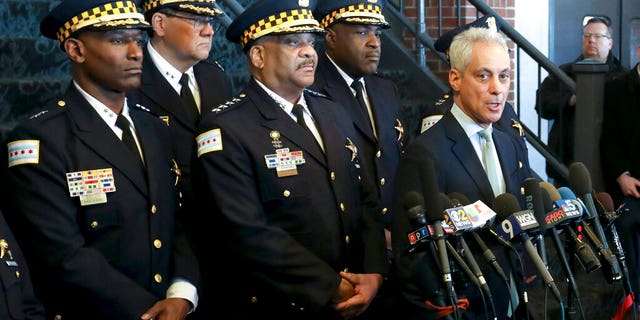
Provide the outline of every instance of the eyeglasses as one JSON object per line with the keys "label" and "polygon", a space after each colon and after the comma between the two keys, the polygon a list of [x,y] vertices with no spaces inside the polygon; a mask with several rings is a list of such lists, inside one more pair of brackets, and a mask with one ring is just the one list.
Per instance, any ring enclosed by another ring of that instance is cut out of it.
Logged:
{"label": "eyeglasses", "polygon": [[610,36],[603,34],[598,34],[586,33],[584,34],[583,35],[583,39],[589,39],[593,37],[594,38],[597,40],[600,40],[606,38],[610,38]]}
{"label": "eyeglasses", "polygon": [[219,24],[219,20],[214,17],[196,17],[186,16],[165,12],[162,13],[165,15],[191,21],[193,22],[193,30],[199,31],[203,29],[206,25],[210,25],[215,30],[217,30]]}

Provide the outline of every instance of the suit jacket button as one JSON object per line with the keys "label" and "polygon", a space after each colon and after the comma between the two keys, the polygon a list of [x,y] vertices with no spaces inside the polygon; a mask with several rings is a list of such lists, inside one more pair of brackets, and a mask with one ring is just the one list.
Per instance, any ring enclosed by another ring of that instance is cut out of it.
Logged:
{"label": "suit jacket button", "polygon": [[250,302],[254,304],[258,302],[258,301],[257,297],[253,296],[252,296],[250,300],[252,301]]}
{"label": "suit jacket button", "polygon": [[162,243],[161,240],[157,239],[155,240],[154,240],[153,244],[155,248],[160,249],[162,247]]}
{"label": "suit jacket button", "polygon": [[286,197],[289,197],[290,195],[290,191],[288,190],[284,190],[283,194],[285,198]]}
{"label": "suit jacket button", "polygon": [[154,277],[155,282],[160,283],[162,282],[162,275],[158,274],[155,274]]}

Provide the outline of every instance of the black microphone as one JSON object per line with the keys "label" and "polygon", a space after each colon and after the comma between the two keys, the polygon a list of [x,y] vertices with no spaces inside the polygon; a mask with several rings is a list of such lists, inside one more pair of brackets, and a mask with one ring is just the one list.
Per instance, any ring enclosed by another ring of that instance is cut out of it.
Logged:
{"label": "black microphone", "polygon": [[[459,235],[457,238],[462,246],[462,253],[466,260],[466,264],[462,264],[462,268],[468,268],[471,272],[471,278],[475,278],[474,282],[491,300],[491,293],[490,289],[482,272],[477,262],[472,254],[468,245],[463,235]],[[461,202],[457,199],[452,199],[446,195],[442,193],[440,193],[441,202],[445,208],[449,208],[458,207],[462,206]]]}
{"label": "black microphone", "polygon": [[533,263],[542,277],[546,286],[550,288],[553,294],[561,304],[563,302],[559,291],[552,277],[532,243],[530,237],[525,228],[531,223],[528,217],[525,218],[521,215],[517,215],[520,211],[520,206],[516,197],[509,193],[504,193],[496,197],[493,203],[493,207],[497,214],[501,218],[503,228],[510,230],[520,230],[519,234],[519,238],[523,244],[525,249]]}
{"label": "black microphone", "polygon": [[547,231],[547,225],[543,223],[546,212],[545,212],[538,178],[526,178],[522,184],[523,192],[527,209],[532,211],[536,220],[539,222],[539,233],[535,235],[539,246],[538,251],[546,268],[548,265],[548,260],[546,254],[544,235]]}
{"label": "black microphone", "polygon": [[[499,276],[508,283],[509,280],[504,271],[501,267],[492,251],[488,247],[482,238],[476,232],[472,232],[471,234],[475,241],[482,251],[482,255],[485,263],[491,265],[496,271]],[[470,202],[466,196],[458,192],[448,193],[449,198],[453,201],[462,205],[466,205],[470,203]],[[508,246],[512,248],[511,244],[508,241],[498,234],[491,228],[487,228],[491,233],[495,234],[496,237],[502,239]]]}
{"label": "black microphone", "polygon": [[451,270],[447,253],[443,223],[444,217],[437,180],[437,175],[432,158],[427,157],[422,160],[422,164],[419,168],[419,177],[423,190],[423,195],[425,198],[425,208],[426,220],[432,227],[433,232],[432,237],[436,245],[445,290],[451,301],[451,305],[454,309],[454,314],[457,314],[457,297],[453,285]]}
{"label": "black microphone", "polygon": [[[567,239],[572,242],[574,253],[585,270],[588,273],[592,272],[601,268],[601,264],[599,258],[589,243],[582,240],[582,235],[578,236],[574,228],[581,228],[584,230],[590,230],[590,226],[586,223],[582,223],[582,215],[578,218],[574,218],[575,222],[564,229],[569,233]],[[560,200],[571,201],[580,211],[585,211],[582,202],[578,200],[573,191],[566,187],[562,187],[556,190],[559,198],[555,198],[555,194],[551,192],[552,200]],[[587,233],[593,236],[593,231]],[[600,240],[595,239],[597,243]]]}
{"label": "black microphone", "polygon": [[408,218],[412,225],[413,226],[418,228],[407,235],[409,240],[410,245],[407,249],[408,253],[412,253],[419,249],[423,249],[424,246],[430,238],[430,232],[427,228],[427,222],[424,204],[424,197],[418,192],[412,190],[403,195],[401,199],[402,204],[407,213]]}
{"label": "black microphone", "polygon": [[[621,267],[623,276],[625,280],[624,285],[625,293],[628,295],[633,293],[633,289],[631,285],[628,268],[626,263],[626,259],[623,247],[616,228],[615,223],[610,223],[609,228],[615,250],[614,250]],[[605,192],[598,192],[596,195],[596,205],[600,216],[610,217],[614,217],[611,221],[615,220],[616,215],[613,202],[611,195]],[[634,302],[633,307],[634,315],[636,307]]]}
{"label": "black microphone", "polygon": [[[555,247],[572,290],[569,294],[571,300],[574,296],[578,303],[583,318],[585,318],[584,313],[579,295],[578,287],[566,254],[564,247],[554,223],[567,218],[564,208],[555,206],[548,191],[549,190],[557,191],[553,185],[543,181],[539,183],[542,197],[541,196],[544,207],[544,211],[548,213],[543,218],[536,215],[536,219],[540,218],[539,223],[547,226],[546,234],[549,234],[553,241]],[[570,313],[575,312],[572,306],[572,301],[570,300],[568,307]]]}
{"label": "black microphone", "polygon": [[[596,246],[603,259],[605,259],[609,278],[608,279],[611,283],[621,280],[622,276],[620,272],[620,267],[617,259],[609,247],[605,234],[598,217],[592,193],[592,186],[590,174],[585,165],[580,162],[575,162],[570,165],[569,172],[569,178],[571,187],[586,206],[587,210],[587,220],[594,226],[596,234],[595,235],[601,242]],[[588,228],[585,228],[586,233],[590,231]]]}

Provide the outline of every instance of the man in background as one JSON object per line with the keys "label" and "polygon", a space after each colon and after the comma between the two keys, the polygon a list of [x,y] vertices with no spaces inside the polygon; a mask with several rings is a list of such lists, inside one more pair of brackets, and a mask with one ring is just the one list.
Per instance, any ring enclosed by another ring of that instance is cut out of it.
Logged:
{"label": "man in background", "polygon": [[[206,232],[201,231],[202,218],[194,215],[191,165],[195,158],[195,131],[201,113],[216,107],[230,99],[232,94],[230,81],[219,64],[209,58],[214,36],[220,24],[219,17],[223,14],[214,0],[143,0],[142,5],[146,19],[153,29],[149,30],[150,40],[146,45],[144,52],[142,82],[139,89],[127,95],[132,101],[145,106],[154,114],[164,121],[171,131],[171,140],[166,142],[174,151],[177,163],[180,169],[181,214],[184,218],[190,240],[201,263],[205,260],[202,252],[209,246]],[[211,279],[214,283],[210,283],[208,278],[211,274],[204,273],[203,278],[203,287],[200,295],[201,307],[191,317],[197,318],[203,313],[207,313],[209,289],[215,286],[215,279]]]}
{"label": "man in background", "polygon": [[[576,94],[553,75],[549,75],[544,79],[537,92],[536,110],[542,118],[553,121],[548,140],[548,146],[551,152],[563,163],[568,166],[574,161],[573,153],[575,120]],[[607,64],[609,69],[606,75],[607,81],[627,71],[611,51],[613,44],[612,29],[608,20],[600,17],[595,17],[588,20],[583,28],[582,41],[582,53],[575,61],[560,65],[559,68],[575,81],[577,75],[572,71],[573,63],[589,59],[595,62]],[[546,172],[556,186],[567,186],[569,181],[547,163]]]}
{"label": "man in background", "polygon": [[[605,84],[604,109],[603,125],[600,144],[602,169],[606,190],[612,197],[616,206],[623,205],[628,211],[621,214],[616,222],[625,253],[626,259],[629,269],[630,281],[635,297],[636,306],[639,306],[640,280],[640,239],[638,231],[640,227],[640,127],[637,122],[640,117],[640,64],[637,65],[625,74]],[[638,44],[637,53],[640,58],[640,44]]]}

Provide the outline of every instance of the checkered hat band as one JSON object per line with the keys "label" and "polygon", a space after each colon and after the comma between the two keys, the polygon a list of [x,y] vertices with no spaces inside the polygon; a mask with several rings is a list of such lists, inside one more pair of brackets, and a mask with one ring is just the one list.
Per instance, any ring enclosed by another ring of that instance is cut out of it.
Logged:
{"label": "checkered hat band", "polygon": [[217,9],[213,9],[207,6],[201,6],[206,5],[214,4],[217,2],[214,0],[153,0],[151,1],[145,1],[143,5],[143,10],[146,12],[151,10],[159,6],[173,4],[177,3],[179,8],[199,14],[204,15],[213,16],[223,13]]}
{"label": "checkered hat band", "polygon": [[335,10],[329,14],[324,17],[321,22],[322,29],[330,25],[335,21],[341,19],[354,16],[369,17],[384,21],[386,22],[381,9],[380,5],[368,4],[364,4],[360,4],[352,5]]}
{"label": "checkered hat band", "polygon": [[242,47],[250,41],[271,33],[282,32],[294,32],[293,28],[304,26],[311,26],[307,28],[296,28],[300,31],[311,30],[317,28],[319,24],[314,18],[311,11],[307,9],[296,9],[279,13],[260,20],[252,25],[246,30],[243,33],[241,40]]}
{"label": "checkered hat band", "polygon": [[137,8],[134,1],[116,1],[99,6],[83,12],[77,15],[62,25],[57,32],[57,37],[60,42],[62,42],[68,38],[72,34],[81,28],[111,21],[123,19],[123,20],[132,19],[131,21],[138,24],[144,21],[144,16],[138,12]]}

